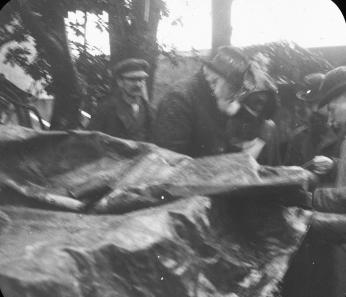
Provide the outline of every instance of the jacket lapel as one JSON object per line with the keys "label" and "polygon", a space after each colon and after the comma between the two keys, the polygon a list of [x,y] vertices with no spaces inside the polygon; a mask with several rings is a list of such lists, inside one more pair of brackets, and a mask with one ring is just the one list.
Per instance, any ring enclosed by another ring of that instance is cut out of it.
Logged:
{"label": "jacket lapel", "polygon": [[[116,100],[116,115],[125,128],[128,133],[133,134],[138,127],[137,126],[136,118],[133,115],[132,110],[130,105],[125,102],[124,101],[121,97],[118,97],[118,100]],[[148,101],[142,97],[141,98],[141,102],[143,105],[147,116],[147,120],[148,130],[151,126],[152,122],[154,118],[154,112]]]}
{"label": "jacket lapel", "polygon": [[134,126],[134,119],[131,113],[131,107],[125,103],[121,97],[119,96],[116,100],[115,104],[116,106],[116,115],[120,121],[123,125],[127,132],[129,132],[133,130]]}

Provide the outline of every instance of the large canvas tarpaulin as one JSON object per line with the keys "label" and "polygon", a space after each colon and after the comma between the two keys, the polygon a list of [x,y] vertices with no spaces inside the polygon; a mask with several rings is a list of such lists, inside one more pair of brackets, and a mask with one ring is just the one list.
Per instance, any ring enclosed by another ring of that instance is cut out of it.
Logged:
{"label": "large canvas tarpaulin", "polygon": [[297,207],[307,196],[305,190],[309,177],[307,172],[298,168],[279,167],[275,168],[260,166],[250,157],[241,153],[194,159],[162,149],[150,144],[120,140],[97,132],[38,132],[28,129],[13,127],[0,127],[0,202],[0,287],[6,296],[219,296],[271,296],[277,289],[293,256],[307,231],[311,213]]}

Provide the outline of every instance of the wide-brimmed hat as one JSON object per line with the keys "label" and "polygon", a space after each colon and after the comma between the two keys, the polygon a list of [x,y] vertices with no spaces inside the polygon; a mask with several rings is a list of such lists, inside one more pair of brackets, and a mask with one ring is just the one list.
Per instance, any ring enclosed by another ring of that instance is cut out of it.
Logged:
{"label": "wide-brimmed hat", "polygon": [[323,107],[324,106],[330,102],[337,96],[343,92],[346,91],[346,66],[340,66],[330,71],[326,74],[321,86],[320,91],[319,100],[319,107]]}
{"label": "wide-brimmed hat", "polygon": [[232,86],[233,94],[231,94],[233,100],[237,100],[241,102],[243,98],[255,92],[272,92],[277,93],[277,88],[274,79],[269,75],[265,59],[261,59],[260,55],[256,55],[250,58],[246,55],[242,49],[231,46],[224,46],[219,48],[214,58],[210,61],[202,60],[205,65],[225,79]]}
{"label": "wide-brimmed hat", "polygon": [[121,61],[114,65],[113,69],[113,73],[115,76],[119,76],[127,78],[144,78],[148,77],[149,66],[148,62],[142,59],[129,58]]}

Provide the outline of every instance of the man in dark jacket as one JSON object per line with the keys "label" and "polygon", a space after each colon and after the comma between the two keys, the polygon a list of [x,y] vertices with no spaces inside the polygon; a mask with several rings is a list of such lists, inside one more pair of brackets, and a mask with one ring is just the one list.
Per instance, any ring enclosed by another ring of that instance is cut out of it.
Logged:
{"label": "man in dark jacket", "polygon": [[[333,164],[337,172],[334,187],[332,188],[322,188],[317,190],[314,196],[313,205],[315,209],[319,209],[329,213],[330,218],[335,221],[340,220],[345,220],[346,207],[346,165],[346,143],[345,139],[346,133],[346,66],[341,66],[329,71],[326,75],[321,87],[321,97],[319,107],[327,106],[328,112],[328,125],[333,128],[337,137],[334,144],[337,158],[332,158]],[[327,261],[329,260],[327,268],[330,268],[330,273],[328,281],[330,290],[327,296],[334,297],[345,296],[346,288],[346,258],[345,245],[334,245],[331,248]],[[341,225],[338,229],[340,234],[346,234],[346,228]],[[345,243],[341,235],[338,243]],[[333,166],[328,170],[332,173]],[[331,229],[327,226],[326,231]],[[316,293],[314,296],[318,296]]]}
{"label": "man in dark jacket", "polygon": [[320,174],[328,175],[335,172],[332,187],[318,187],[313,194],[312,207],[315,211],[312,223],[312,229],[306,245],[297,256],[287,275],[287,279],[283,291],[283,297],[322,297],[326,296],[335,297],[344,297],[346,289],[346,279],[345,275],[346,267],[346,260],[345,245],[339,245],[346,242],[346,144],[345,140],[346,112],[346,67],[344,66],[329,71],[323,80],[319,93],[319,108],[328,108],[328,120],[329,126],[334,136],[321,139],[325,143],[323,152],[327,154],[312,159],[312,170]]}
{"label": "man in dark jacket", "polygon": [[116,64],[113,70],[115,85],[113,89],[112,94],[99,103],[96,113],[92,118],[90,123],[88,129],[100,131],[116,137],[140,141],[149,141],[151,132],[152,113],[150,105],[148,101],[146,90],[146,79],[148,75],[149,64],[145,60],[139,59],[126,59]]}
{"label": "man in dark jacket", "polygon": [[[305,129],[296,135],[297,139],[292,143],[291,147],[294,152],[293,157],[289,160],[288,165],[303,165],[304,162],[311,160],[310,169],[315,173],[323,177],[323,175],[329,175],[334,171],[336,171],[340,154],[340,150],[346,134],[346,66],[341,66],[329,71],[325,76],[321,84],[320,90],[314,104],[318,106],[317,114],[320,118],[320,121],[312,124],[309,130]],[[323,113],[318,114],[322,109]]]}
{"label": "man in dark jacket", "polygon": [[319,99],[320,97],[319,90],[325,76],[321,73],[308,74],[304,79],[306,84],[306,89],[298,92],[296,95],[299,100],[305,103],[307,111],[306,119],[307,119],[306,123],[296,128],[290,140],[284,160],[284,165],[294,165],[307,166],[313,170],[317,169],[317,173],[325,173],[324,170],[319,170],[318,165],[318,160],[321,160],[321,156],[335,157],[338,153],[335,148],[338,137],[337,133],[327,124],[328,116],[326,108],[319,109]]}
{"label": "man in dark jacket", "polygon": [[[159,106],[153,131],[154,141],[158,145],[174,151],[196,157],[234,152],[234,146],[230,142],[229,120],[239,112],[239,116],[234,121],[242,122],[245,118],[241,116],[249,113],[249,109],[245,110],[243,102],[250,94],[259,93],[256,98],[265,97],[265,102],[269,101],[276,90],[275,85],[268,76],[264,75],[256,64],[251,62],[236,47],[222,47],[212,61],[204,61],[204,65],[200,71],[188,81],[184,82],[168,93]],[[251,117],[260,119],[260,127],[265,126],[266,132],[271,131],[273,138],[272,127],[264,124],[267,118]],[[259,130],[259,134],[248,140],[253,140],[261,135]]]}

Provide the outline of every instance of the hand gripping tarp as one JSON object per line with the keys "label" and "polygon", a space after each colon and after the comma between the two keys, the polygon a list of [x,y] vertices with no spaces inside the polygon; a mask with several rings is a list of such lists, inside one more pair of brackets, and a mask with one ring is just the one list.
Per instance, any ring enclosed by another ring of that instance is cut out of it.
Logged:
{"label": "hand gripping tarp", "polygon": [[123,297],[142,296],[273,296],[308,228],[311,213],[298,207],[307,197],[305,190],[309,177],[307,172],[296,167],[262,167],[247,155],[233,154],[194,159],[159,148],[155,145],[122,140],[93,132],[37,132],[32,130],[7,126],[0,128],[0,188],[0,288],[6,297],[23,296],[119,296]]}

